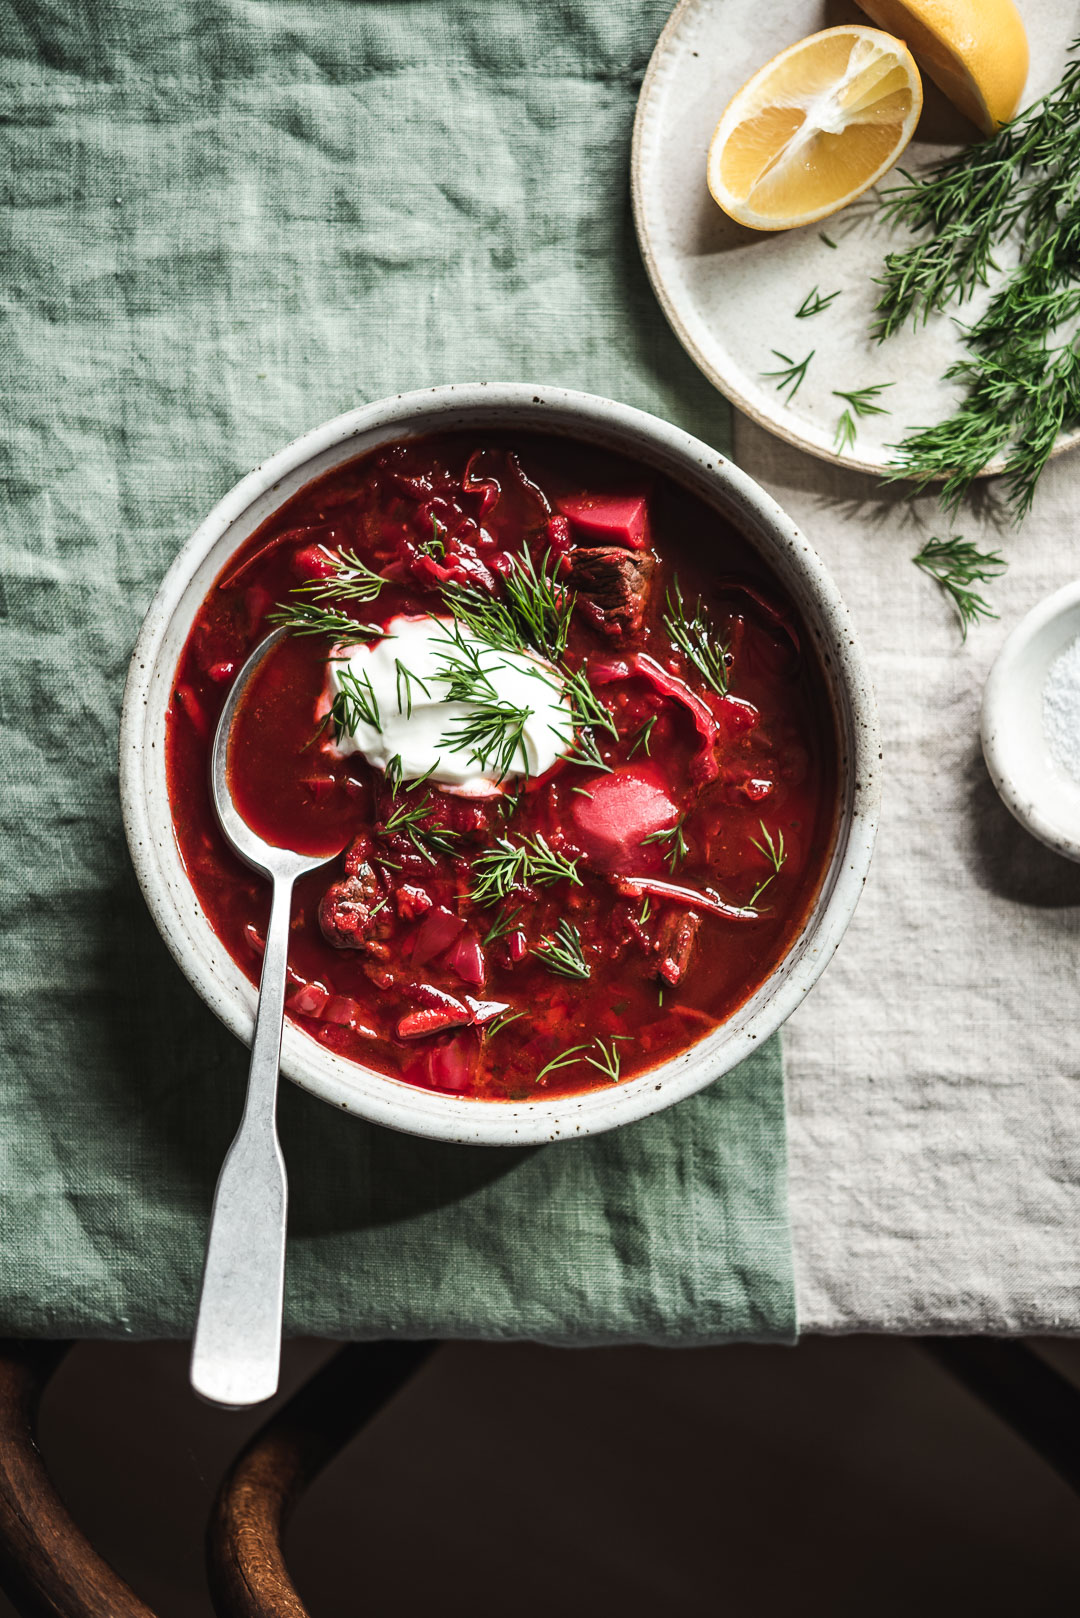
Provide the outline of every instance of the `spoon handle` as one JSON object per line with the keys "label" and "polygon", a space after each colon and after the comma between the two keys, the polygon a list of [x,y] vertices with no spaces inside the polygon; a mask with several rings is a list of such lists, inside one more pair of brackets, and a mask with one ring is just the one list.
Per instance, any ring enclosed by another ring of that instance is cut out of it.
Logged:
{"label": "spoon handle", "polygon": [[263,1401],[276,1393],[279,1377],[286,1237],[287,1179],[276,1127],[276,1101],[281,1044],[293,878],[275,878],[263,961],[246,1099],[241,1123],[222,1166],[215,1193],[189,1375],[195,1391],[210,1402],[230,1407],[243,1407]]}

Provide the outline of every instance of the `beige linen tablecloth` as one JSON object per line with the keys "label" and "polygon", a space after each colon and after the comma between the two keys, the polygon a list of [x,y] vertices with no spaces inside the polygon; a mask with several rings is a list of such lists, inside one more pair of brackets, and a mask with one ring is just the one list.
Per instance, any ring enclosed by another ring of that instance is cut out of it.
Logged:
{"label": "beige linen tablecloth", "polygon": [[[1080,868],[1043,848],[1012,819],[996,795],[980,755],[978,720],[983,681],[1006,634],[1039,599],[1080,574],[1075,505],[1080,482],[1080,451],[1060,457],[1045,473],[1033,511],[1018,533],[990,508],[946,519],[931,496],[910,504],[875,480],[818,462],[738,418],[735,459],[779,499],[822,555],[852,610],[876,682],[885,749],[883,816],[871,878],[851,928],[828,972],[786,1028],[792,1210],[800,1324],[802,1331],[1045,1332],[1080,1330],[1080,1104],[1077,965],[1080,960]],[[961,645],[949,603],[909,559],[928,536],[958,533],[1005,551],[1011,564],[1005,577],[986,588],[1002,617],[974,628]]]}

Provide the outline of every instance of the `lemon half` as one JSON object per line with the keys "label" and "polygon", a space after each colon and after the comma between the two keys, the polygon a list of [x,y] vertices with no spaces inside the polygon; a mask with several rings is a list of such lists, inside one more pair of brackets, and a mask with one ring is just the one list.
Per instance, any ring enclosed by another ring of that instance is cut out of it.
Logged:
{"label": "lemon half", "polygon": [[858,0],[861,7],[873,21],[905,41],[928,76],[984,134],[991,135],[1015,114],[1028,75],[1029,53],[1025,28],[1013,0]]}
{"label": "lemon half", "polygon": [[915,61],[903,42],[867,25],[844,25],[808,37],[773,58],[737,92],[721,118],[709,147],[707,175],[710,192],[723,210],[738,222],[759,230],[779,230],[820,220],[846,205],[894,165],[913,134],[922,106],[922,85]]}

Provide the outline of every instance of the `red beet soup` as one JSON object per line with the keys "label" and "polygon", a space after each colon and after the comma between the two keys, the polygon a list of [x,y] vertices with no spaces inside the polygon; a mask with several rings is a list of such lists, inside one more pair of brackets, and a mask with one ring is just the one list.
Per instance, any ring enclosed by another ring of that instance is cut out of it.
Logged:
{"label": "red beet soup", "polygon": [[201,606],[178,666],[167,717],[167,784],[184,867],[214,931],[249,978],[258,981],[270,887],[232,855],[216,825],[207,782],[214,723],[242,661],[276,624],[291,631],[263,665],[239,711],[228,766],[244,818],[268,841],[309,852],[342,850],[333,864],[299,882],[293,909],[287,1015],[334,1053],[421,1087],[484,1100],[526,1100],[580,1092],[633,1077],[674,1056],[728,1018],[768,977],[798,937],[821,884],[834,841],[839,791],[835,722],[824,676],[795,608],[755,551],[718,513],[674,482],[622,456],[551,435],[472,431],[397,442],[334,470],[290,498],[234,556]]}

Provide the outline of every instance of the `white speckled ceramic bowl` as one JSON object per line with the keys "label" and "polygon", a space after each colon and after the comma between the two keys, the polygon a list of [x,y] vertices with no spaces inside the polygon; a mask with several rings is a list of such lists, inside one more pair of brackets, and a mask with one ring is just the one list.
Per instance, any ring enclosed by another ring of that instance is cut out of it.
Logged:
{"label": "white speckled ceramic bowl", "polygon": [[1061,855],[1080,862],[1080,784],[1061,772],[1052,761],[1043,727],[1043,690],[1054,660],[1080,635],[1080,584],[1079,580],[1060,589],[1033,609],[1009,635],[995,660],[985,686],[981,719],[982,747],[988,770],[1002,799],[1016,819],[1039,840]]}
{"label": "white speckled ceramic bowl", "polygon": [[171,681],[199,605],[235,551],[276,508],[316,476],[387,441],[462,428],[510,428],[559,434],[621,452],[669,475],[724,514],[753,544],[793,597],[812,636],[830,685],[839,737],[842,787],[834,849],[822,890],[801,935],[772,975],[729,1021],[671,1061],[622,1084],[575,1097],[521,1103],[486,1102],[426,1091],[337,1057],[292,1024],[286,1024],[282,1069],[289,1078],[337,1107],[398,1130],[450,1142],[501,1145],[532,1144],[596,1133],[652,1114],[714,1081],[776,1029],[800,1002],[828,963],[854,911],[870,863],[879,801],[879,745],[875,701],[849,615],[820,559],[790,520],[761,488],[707,445],[646,413],[597,397],[540,386],[489,383],[442,387],[383,400],[330,421],[286,447],[240,482],[213,510],[179,553],[150,607],[134,652],[124,698],[120,745],[120,780],[124,822],[134,866],[151,913],[178,964],[208,1005],[241,1040],[250,1041],[256,992],[212,931],[183,870],[171,826],[164,761],[165,717]]}

